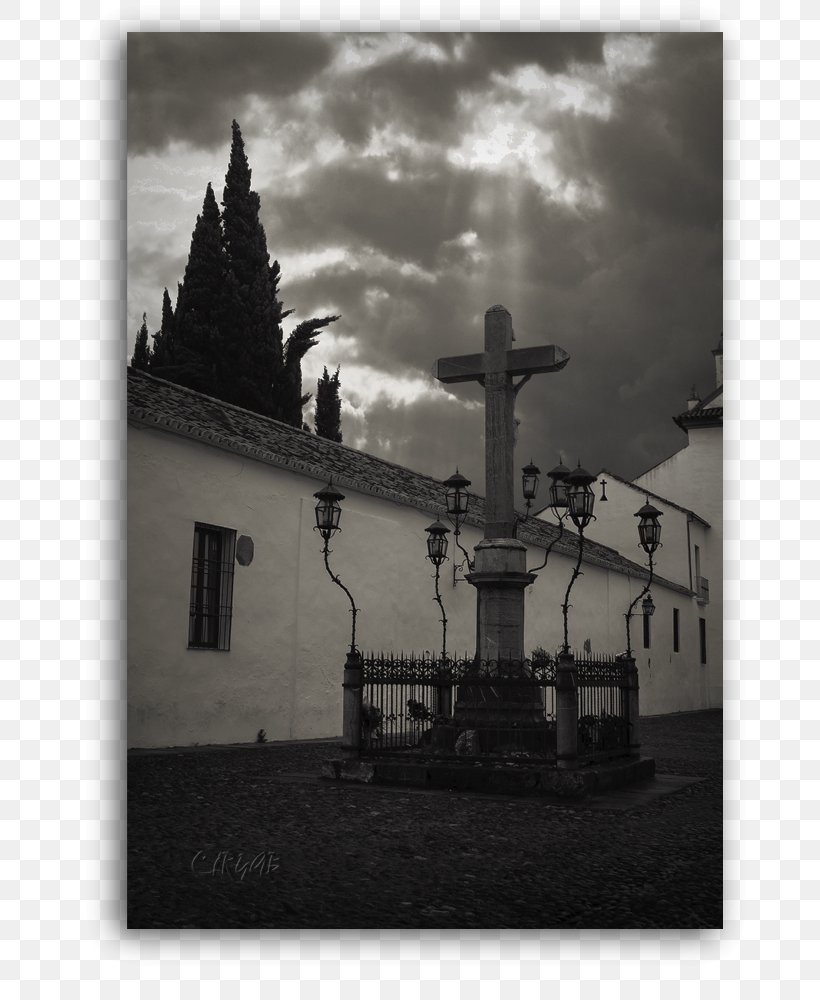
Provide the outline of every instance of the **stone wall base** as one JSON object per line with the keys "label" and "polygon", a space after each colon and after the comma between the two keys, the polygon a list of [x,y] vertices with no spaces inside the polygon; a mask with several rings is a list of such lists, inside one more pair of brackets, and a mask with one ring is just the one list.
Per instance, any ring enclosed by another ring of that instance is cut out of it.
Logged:
{"label": "stone wall base", "polygon": [[539,795],[563,798],[579,798],[652,778],[655,772],[654,758],[626,759],[582,768],[562,770],[547,766],[445,762],[391,759],[327,760],[323,766],[321,776],[326,779],[378,785],[403,786],[516,795]]}

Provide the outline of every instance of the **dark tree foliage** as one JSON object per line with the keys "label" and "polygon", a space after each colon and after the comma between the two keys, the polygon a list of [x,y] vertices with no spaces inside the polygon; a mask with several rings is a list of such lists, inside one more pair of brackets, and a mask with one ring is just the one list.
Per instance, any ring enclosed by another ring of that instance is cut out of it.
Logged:
{"label": "dark tree foliage", "polygon": [[302,394],[301,359],[317,343],[315,336],[339,316],[327,316],[303,321],[283,343],[282,320],[293,311],[284,309],[279,298],[280,267],[277,260],[270,262],[265,232],[259,218],[260,198],[251,188],[251,174],[239,125],[233,121],[231,150],[220,213],[210,182],[192,237],[189,259],[179,290],[175,314],[169,304],[166,340],[166,308],[163,300],[163,325],[155,343],[155,361],[151,368],[160,376],[301,428],[303,407],[311,396]]}
{"label": "dark tree foliage", "polygon": [[275,294],[278,277],[272,278],[265,233],[259,218],[260,198],[251,188],[251,175],[239,126],[233,121],[232,144],[222,203],[223,245],[229,272],[225,290],[228,303],[225,319],[227,364],[221,396],[255,411],[279,417],[276,388],[281,379],[282,357],[282,336],[278,318],[282,311]]}
{"label": "dark tree foliage", "polygon": [[311,393],[302,394],[301,370],[301,360],[309,350],[317,344],[316,335],[325,327],[340,317],[327,316],[304,321],[297,326],[288,338],[284,346],[284,360],[278,390],[279,411],[276,415],[278,419],[295,426],[300,426],[302,419],[302,409],[311,398]]}
{"label": "dark tree foliage", "polygon": [[150,367],[159,374],[161,369],[172,364],[174,357],[174,334],[175,318],[168,291],[166,287],[163,295],[161,327],[159,331],[153,335],[153,346],[150,358]]}
{"label": "dark tree foliage", "polygon": [[339,367],[331,377],[325,366],[322,377],[318,380],[317,387],[315,414],[315,427],[317,435],[340,443],[342,442],[341,421],[341,402],[339,394]]}
{"label": "dark tree foliage", "polygon": [[183,280],[178,287],[177,304],[174,320],[173,353],[165,359],[166,366],[160,371],[155,364],[152,369],[163,378],[218,397],[221,344],[221,320],[224,307],[223,296],[226,274],[219,209],[210,182],[206,189],[201,215],[197,217]]}
{"label": "dark tree foliage", "polygon": [[290,315],[293,311],[292,309],[284,310],[278,296],[280,292],[278,288],[281,277],[281,270],[278,261],[274,260],[270,267],[269,272],[271,291],[275,314],[275,322],[279,327],[283,319]]}
{"label": "dark tree foliage", "polygon": [[149,366],[148,330],[147,329],[146,315],[144,312],[141,326],[136,338],[134,353],[131,360],[131,367],[140,370],[147,371]]}

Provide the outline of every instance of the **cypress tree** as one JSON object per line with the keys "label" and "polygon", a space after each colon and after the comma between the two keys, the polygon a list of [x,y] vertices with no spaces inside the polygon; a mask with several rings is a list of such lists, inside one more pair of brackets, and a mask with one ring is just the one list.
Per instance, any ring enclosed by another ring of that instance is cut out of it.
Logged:
{"label": "cypress tree", "polygon": [[[281,327],[282,320],[292,313],[292,309],[284,310],[281,302],[279,299],[279,282],[281,278],[281,270],[278,260],[274,260],[270,267],[269,272],[272,298],[273,296],[274,318],[277,326]],[[281,328],[279,334],[279,340],[281,345]]]}
{"label": "cypress tree", "polygon": [[299,427],[303,426],[302,410],[311,394],[302,394],[301,360],[316,343],[316,335],[339,316],[326,316],[302,321],[283,344],[282,322],[293,310],[285,310],[279,297],[280,266],[277,260],[270,262],[265,233],[259,218],[260,198],[251,188],[251,174],[239,125],[233,120],[231,150],[220,212],[210,182],[207,186],[201,214],[197,218],[183,280],[179,285],[175,312],[166,291],[163,300],[163,321],[155,340],[151,366],[161,377]]}
{"label": "cypress tree", "polygon": [[161,375],[163,367],[174,364],[174,314],[167,288],[165,288],[163,293],[161,328],[158,332],[153,335],[153,345],[150,361],[151,368]]}
{"label": "cypress tree", "polygon": [[317,387],[315,417],[315,427],[317,435],[339,443],[342,443],[341,422],[341,403],[339,395],[339,366],[331,378],[326,367],[324,367],[323,376],[318,380]]}
{"label": "cypress tree", "polygon": [[301,360],[310,349],[317,344],[315,337],[321,329],[338,319],[338,316],[328,316],[304,321],[298,325],[285,343],[283,365],[277,389],[277,411],[274,415],[282,421],[298,427],[302,425],[302,409],[311,398],[311,394],[302,394],[301,371]]}
{"label": "cypress tree", "polygon": [[279,272],[272,274],[264,229],[259,219],[260,198],[251,188],[251,174],[239,125],[234,119],[232,123],[232,143],[222,202],[223,243],[229,274],[226,290],[229,306],[225,316],[226,371],[221,396],[244,407],[272,416],[276,415],[275,386],[279,382],[282,362],[282,337],[278,320],[282,310],[275,295]]}
{"label": "cypress tree", "polygon": [[131,360],[131,367],[138,370],[147,371],[149,366],[148,329],[147,329],[146,314],[143,312],[142,324],[136,338],[134,353]]}
{"label": "cypress tree", "polygon": [[189,256],[182,282],[178,287],[177,306],[174,327],[172,366],[161,373],[164,377],[212,395],[219,395],[219,372],[222,366],[223,340],[220,329],[224,308],[223,299],[226,274],[219,209],[210,183],[207,184],[201,213],[198,217],[192,236]]}

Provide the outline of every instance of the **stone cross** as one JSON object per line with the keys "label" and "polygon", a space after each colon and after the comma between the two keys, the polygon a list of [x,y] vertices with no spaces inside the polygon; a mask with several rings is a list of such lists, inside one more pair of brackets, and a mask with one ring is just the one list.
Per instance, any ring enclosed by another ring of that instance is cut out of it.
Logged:
{"label": "stone cross", "polygon": [[[485,314],[485,353],[438,360],[434,375],[445,384],[477,380],[485,389],[486,510],[484,539],[476,546],[474,567],[466,578],[477,590],[476,656],[483,661],[520,661],[524,659],[524,590],[536,577],[526,571],[526,546],[515,538],[514,487],[514,405],[517,392],[533,374],[559,371],[569,362],[569,354],[557,346],[546,346],[514,350],[511,314],[501,305],[494,305]],[[500,684],[493,690],[462,684],[453,714],[462,725],[476,727],[480,732],[488,726],[543,726],[543,706],[539,689]],[[514,376],[522,376],[517,385],[512,384]]]}
{"label": "stone cross", "polygon": [[[514,408],[516,393],[533,374],[559,371],[569,362],[569,353],[554,345],[512,350],[513,333],[511,315],[503,305],[494,305],[485,314],[485,353],[438,359],[434,370],[435,378],[446,384],[477,380],[485,389],[485,448],[486,494],[485,538],[513,538],[515,525],[514,502],[514,439],[515,429]],[[519,384],[513,385],[513,376],[523,376]]]}

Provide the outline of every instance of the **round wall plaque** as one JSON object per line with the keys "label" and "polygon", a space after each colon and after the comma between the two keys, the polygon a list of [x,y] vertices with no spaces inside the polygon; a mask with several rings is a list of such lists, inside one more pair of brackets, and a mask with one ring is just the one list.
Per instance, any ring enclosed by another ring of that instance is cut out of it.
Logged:
{"label": "round wall plaque", "polygon": [[236,548],[236,561],[242,566],[247,566],[252,562],[254,554],[254,545],[253,540],[248,536],[242,535],[237,539]]}

